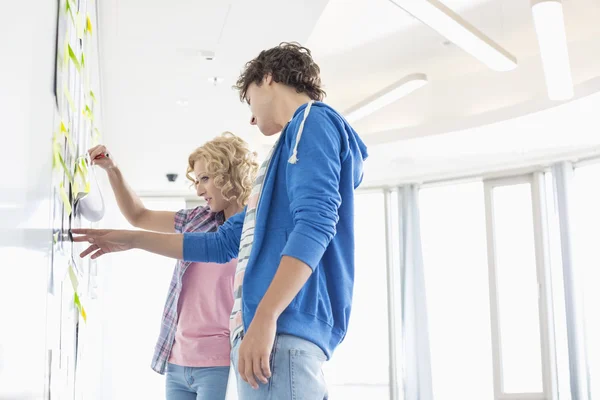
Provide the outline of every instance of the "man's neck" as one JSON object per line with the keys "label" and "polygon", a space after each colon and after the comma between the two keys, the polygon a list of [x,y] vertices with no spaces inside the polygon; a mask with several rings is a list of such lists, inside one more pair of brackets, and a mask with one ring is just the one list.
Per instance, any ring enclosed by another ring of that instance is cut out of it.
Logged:
{"label": "man's neck", "polygon": [[303,93],[296,93],[294,89],[290,88],[285,88],[279,99],[277,120],[276,122],[283,127],[292,119],[294,114],[299,107],[311,101],[311,98],[307,94]]}

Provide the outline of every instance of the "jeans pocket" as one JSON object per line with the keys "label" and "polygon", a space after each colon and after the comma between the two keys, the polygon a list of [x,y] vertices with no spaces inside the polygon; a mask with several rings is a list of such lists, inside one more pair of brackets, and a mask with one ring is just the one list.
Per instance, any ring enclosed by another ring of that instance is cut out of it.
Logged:
{"label": "jeans pocket", "polygon": [[322,371],[322,366],[326,359],[325,355],[315,352],[297,349],[290,349],[290,376],[291,382],[292,400],[322,400],[327,398],[327,389],[324,375]]}
{"label": "jeans pocket", "polygon": [[277,353],[278,347],[278,341],[279,335],[276,335],[274,341],[271,353],[269,357],[269,366],[271,374],[271,377],[268,381],[268,389],[271,390],[272,384],[274,379],[275,371],[275,357]]}

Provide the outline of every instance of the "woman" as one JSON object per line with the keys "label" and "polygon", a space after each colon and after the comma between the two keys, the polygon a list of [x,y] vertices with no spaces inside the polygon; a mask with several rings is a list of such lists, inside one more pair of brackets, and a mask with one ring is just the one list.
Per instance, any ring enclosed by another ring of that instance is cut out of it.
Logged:
{"label": "woman", "polygon": [[[177,262],[173,275],[164,310],[160,333],[151,366],[157,373],[166,374],[166,400],[225,399],[230,363],[229,319],[233,304],[233,282],[237,260],[233,259],[228,264]],[[255,153],[251,152],[243,140],[227,132],[195,150],[189,157],[186,177],[194,183],[198,195],[206,200],[207,205],[175,212],[148,210],[127,184],[105,146],[100,145],[88,150],[93,163],[106,170],[120,210],[132,225],[142,229],[168,233],[199,232],[214,232],[230,217],[242,211],[247,202],[258,167]]]}

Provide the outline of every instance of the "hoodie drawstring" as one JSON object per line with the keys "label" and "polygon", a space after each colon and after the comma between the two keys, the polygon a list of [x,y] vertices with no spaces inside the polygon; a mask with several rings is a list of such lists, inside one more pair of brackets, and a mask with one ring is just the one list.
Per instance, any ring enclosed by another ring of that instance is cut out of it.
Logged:
{"label": "hoodie drawstring", "polygon": [[303,119],[300,125],[296,138],[296,140],[293,152],[291,156],[288,161],[291,164],[295,164],[299,161],[297,156],[298,148],[299,143],[301,139],[304,127],[305,122],[310,111],[312,105],[314,101],[310,101],[307,105],[304,111]]}

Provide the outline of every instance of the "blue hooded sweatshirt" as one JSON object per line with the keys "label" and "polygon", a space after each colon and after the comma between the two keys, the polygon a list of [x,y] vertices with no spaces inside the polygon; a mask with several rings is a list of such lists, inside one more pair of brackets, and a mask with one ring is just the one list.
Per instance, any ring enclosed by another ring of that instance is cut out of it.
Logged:
{"label": "blue hooded sweatshirt", "polygon": [[[274,150],[265,179],[257,208],[254,239],[242,287],[242,310],[244,330],[248,329],[256,311],[278,268],[282,256],[289,256],[301,260],[314,271],[304,286],[277,320],[277,333],[297,336],[315,343],[324,351],[328,358],[346,335],[351,308],[354,280],[354,191],[363,179],[363,162],[367,156],[367,148],[354,130],[341,115],[323,102],[302,105],[283,130]],[[231,217],[215,233],[185,233],[183,255],[186,261],[225,263],[238,255],[241,233],[246,211]]]}

